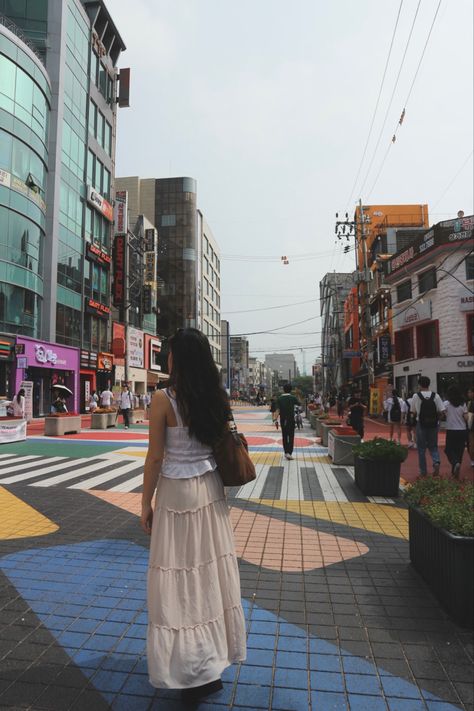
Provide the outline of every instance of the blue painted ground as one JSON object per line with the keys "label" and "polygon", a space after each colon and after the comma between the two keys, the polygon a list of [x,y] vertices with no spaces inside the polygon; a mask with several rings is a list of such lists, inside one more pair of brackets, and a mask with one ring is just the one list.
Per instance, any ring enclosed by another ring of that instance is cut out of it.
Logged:
{"label": "blue painted ground", "polygon": [[[148,683],[145,653],[146,623],[145,599],[148,550],[125,540],[104,540],[23,551],[0,559],[0,567],[52,635],[115,711],[139,711],[144,710],[177,711],[181,708],[178,693],[169,689],[157,693]],[[240,709],[270,709],[292,711],[454,711],[459,708],[438,698],[418,687],[333,644],[306,633],[303,629],[245,600],[243,604],[248,624],[248,656],[245,664],[229,668],[223,676],[224,690],[212,698],[212,703],[199,705],[200,711],[221,707]]]}

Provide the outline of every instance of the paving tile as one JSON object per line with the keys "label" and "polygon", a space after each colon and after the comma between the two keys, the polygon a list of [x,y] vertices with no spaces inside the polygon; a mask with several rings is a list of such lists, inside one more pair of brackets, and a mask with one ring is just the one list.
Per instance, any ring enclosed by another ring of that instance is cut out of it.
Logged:
{"label": "paving tile", "polygon": [[268,709],[269,705],[271,688],[268,686],[252,685],[242,684],[237,687],[234,704],[240,706],[250,706],[256,709]]}
{"label": "paving tile", "polygon": [[[243,664],[240,669],[238,680],[238,683],[266,685],[270,686],[272,682],[273,670],[271,667],[255,666],[250,666]],[[222,676],[223,681],[224,680],[229,669],[233,670],[232,680],[234,679],[236,670],[231,666]]]}
{"label": "paving tile", "polygon": [[392,698],[388,697],[387,699],[389,711],[426,711],[426,706],[424,702],[420,700],[410,699],[406,699]]}
{"label": "paving tile", "polygon": [[307,654],[295,652],[282,651],[278,651],[276,655],[276,667],[290,668],[297,669],[305,668],[307,664]]}
{"label": "paving tile", "polygon": [[[144,696],[151,697],[155,695],[155,689],[150,684],[147,676],[140,674],[131,674],[128,676],[122,676],[123,685],[121,688],[121,694],[128,694],[134,696]],[[92,682],[95,686],[95,678],[93,678]]]}
{"label": "paving tile", "polygon": [[346,673],[344,678],[346,687],[348,693],[374,695],[380,695],[381,691],[381,687],[380,682],[377,676],[372,676],[365,674],[358,674]]}
{"label": "paving tile", "polygon": [[387,711],[387,704],[384,699],[379,696],[362,695],[349,693],[348,697],[349,699],[349,705],[350,711]]}
{"label": "paving tile", "polygon": [[343,693],[337,693],[321,691],[311,691],[311,701],[313,710],[330,711],[348,711],[349,707],[346,697]]}
{"label": "paving tile", "polygon": [[420,699],[421,695],[419,689],[413,684],[399,678],[382,676],[381,679],[383,690],[386,696],[413,699]]}
{"label": "paving tile", "polygon": [[311,689],[323,691],[335,691],[337,692],[344,691],[344,686],[342,674],[330,672],[314,671],[310,675],[310,679]]}
{"label": "paving tile", "polygon": [[310,654],[310,669],[317,671],[322,671],[341,672],[341,657],[335,655],[323,654]]}
{"label": "paving tile", "polygon": [[[113,711],[146,711],[150,706],[150,698],[124,694],[121,694],[115,698],[110,707]],[[160,700],[160,708],[166,708],[166,700]]]}
{"label": "paving tile", "polygon": [[278,668],[275,670],[274,683],[275,687],[280,687],[294,689],[307,689],[309,684],[309,677],[306,669],[284,669]]}
{"label": "paving tile", "polygon": [[308,711],[309,701],[308,691],[305,691],[293,688],[289,689],[275,687],[273,691],[272,704],[271,708],[276,710],[293,711]]}

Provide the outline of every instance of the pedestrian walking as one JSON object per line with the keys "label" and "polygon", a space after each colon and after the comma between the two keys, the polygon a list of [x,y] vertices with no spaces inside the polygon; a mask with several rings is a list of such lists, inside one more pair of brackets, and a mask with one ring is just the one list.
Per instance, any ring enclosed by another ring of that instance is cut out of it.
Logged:
{"label": "pedestrian walking", "polygon": [[364,415],[367,408],[366,407],[362,400],[361,391],[355,391],[348,401],[349,414],[348,423],[359,435],[362,441],[364,438]]}
{"label": "pedestrian walking", "polygon": [[282,434],[283,445],[285,458],[288,460],[294,459],[292,455],[294,446],[295,418],[295,407],[299,405],[299,401],[295,396],[291,394],[292,387],[290,383],[285,383],[283,387],[284,393],[277,398],[277,407],[279,415]]}
{"label": "pedestrian walking", "polygon": [[405,421],[407,436],[408,444],[408,448],[416,448],[416,419],[415,415],[411,411],[411,407],[413,399],[413,393],[409,393],[408,397],[404,400],[406,408],[405,415]]}
{"label": "pedestrian walking", "polygon": [[429,449],[433,464],[433,476],[439,476],[440,460],[438,448],[438,436],[439,422],[444,413],[445,408],[439,395],[430,389],[430,378],[422,375],[419,379],[419,390],[413,397],[411,407],[411,413],[415,415],[417,420],[416,431],[416,438],[418,451],[419,465],[419,472],[420,476],[427,476],[426,453],[426,449]]}
{"label": "pedestrian walking", "polygon": [[13,400],[12,407],[12,412],[14,417],[18,417],[25,418],[25,405],[26,401],[25,396],[25,391],[22,387],[16,395]]}
{"label": "pedestrian walking", "polygon": [[122,391],[120,395],[119,404],[120,410],[123,416],[123,420],[125,428],[128,429],[130,424],[130,413],[133,409],[134,402],[134,398],[127,384],[122,385]]}
{"label": "pedestrian walking", "polygon": [[457,386],[451,385],[447,390],[447,398],[444,404],[446,415],[446,434],[445,453],[451,465],[451,474],[458,479],[460,471],[464,452],[467,441],[467,430],[468,410],[463,398],[461,392]]}
{"label": "pedestrian walking", "polygon": [[467,421],[468,437],[468,445],[469,453],[471,461],[471,467],[474,467],[474,389],[470,388],[467,393],[468,397],[467,405],[468,415]]}
{"label": "pedestrian walking", "polygon": [[401,430],[402,420],[406,412],[406,404],[399,396],[396,390],[393,389],[390,397],[387,398],[384,402],[384,410],[387,414],[387,418],[390,428],[389,437],[391,441],[397,441],[399,445],[401,442]]}
{"label": "pedestrian walking", "polygon": [[96,392],[95,390],[90,394],[88,402],[89,411],[92,413],[97,409],[98,403],[98,397]]}
{"label": "pedestrian walking", "polygon": [[276,398],[272,398],[270,407],[270,411],[272,414],[272,421],[278,431],[279,428],[278,413],[277,401],[276,403]]}
{"label": "pedestrian walking", "polygon": [[[222,480],[216,468],[212,447],[225,431],[230,411],[228,396],[222,387],[207,338],[199,331],[190,328],[179,330],[169,341],[170,351],[168,362],[170,377],[168,389],[155,393],[152,399],[149,430],[149,447],[145,463],[141,521],[142,528],[151,536],[148,576],[148,613],[147,656],[150,683],[156,688],[181,688],[185,703],[194,704],[222,688],[221,675],[226,667],[246,658],[246,627],[241,602],[240,580],[231,523]],[[151,502],[156,491],[154,507]]]}
{"label": "pedestrian walking", "polygon": [[110,408],[113,401],[113,394],[109,387],[107,386],[108,387],[104,390],[103,390],[100,396],[100,403],[101,407],[108,408]]}
{"label": "pedestrian walking", "polygon": [[344,393],[341,389],[337,395],[337,414],[340,419],[344,419],[345,405],[345,397]]}
{"label": "pedestrian walking", "polygon": [[295,427],[299,429],[303,429],[302,409],[300,405],[298,403],[297,407],[296,405],[294,411],[295,423]]}

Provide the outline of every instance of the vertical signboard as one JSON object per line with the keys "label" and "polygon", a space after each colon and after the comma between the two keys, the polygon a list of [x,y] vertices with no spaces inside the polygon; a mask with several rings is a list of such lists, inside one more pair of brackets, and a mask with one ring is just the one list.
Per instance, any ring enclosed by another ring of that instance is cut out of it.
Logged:
{"label": "vertical signboard", "polygon": [[114,229],[115,235],[125,236],[128,231],[128,193],[125,189],[120,191],[116,191],[115,197],[114,216]]}
{"label": "vertical signboard", "polygon": [[128,363],[130,367],[143,368],[144,358],[144,335],[142,331],[130,326],[127,329],[127,343]]}
{"label": "vertical signboard", "polygon": [[125,297],[125,251],[126,237],[119,235],[115,237],[113,255],[113,286],[112,293],[113,305],[117,307],[123,306]]}
{"label": "vertical signboard", "polygon": [[33,419],[33,381],[27,381],[23,380],[20,385],[20,388],[24,389],[25,393],[25,419],[29,422]]}

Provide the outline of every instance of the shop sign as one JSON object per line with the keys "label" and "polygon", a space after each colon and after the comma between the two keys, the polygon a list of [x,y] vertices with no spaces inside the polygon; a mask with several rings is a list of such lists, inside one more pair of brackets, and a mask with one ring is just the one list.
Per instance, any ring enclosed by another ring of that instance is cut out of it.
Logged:
{"label": "shop sign", "polygon": [[474,294],[467,294],[464,290],[460,297],[460,311],[474,311]]}
{"label": "shop sign", "polygon": [[17,355],[23,355],[25,352],[25,345],[23,344],[15,344],[15,348],[14,348],[16,356]]}
{"label": "shop sign", "polygon": [[431,299],[423,303],[419,302],[407,308],[403,308],[400,313],[395,313],[393,319],[393,328],[396,330],[415,324],[419,322],[431,319],[432,313]]}
{"label": "shop sign", "polygon": [[0,422],[0,444],[9,443],[26,440],[27,422],[26,420],[20,420],[13,422]]}
{"label": "shop sign", "polygon": [[86,255],[88,259],[97,263],[102,266],[109,267],[112,261],[110,255],[98,246],[98,245],[87,243]]}
{"label": "shop sign", "polygon": [[86,306],[86,312],[101,318],[107,319],[111,313],[111,309],[106,305],[99,302],[91,298],[87,298],[85,306]]}
{"label": "shop sign", "polygon": [[380,407],[380,392],[378,388],[372,387],[370,389],[370,397],[369,408],[371,414],[378,414]]}
{"label": "shop sign", "polygon": [[124,302],[125,280],[125,237],[120,235],[115,237],[113,255],[114,272],[113,287],[113,306],[122,306]]}
{"label": "shop sign", "polygon": [[90,368],[93,369],[97,369],[98,361],[98,354],[95,352],[90,352],[89,356],[89,360]]}
{"label": "shop sign", "polygon": [[20,369],[27,369],[28,367],[28,358],[25,356],[18,356],[17,359],[17,368]]}
{"label": "shop sign", "polygon": [[128,327],[127,332],[127,343],[128,365],[131,367],[143,368],[143,345],[144,339],[143,332],[133,327]]}
{"label": "shop sign", "polygon": [[97,367],[97,363],[98,357],[97,353],[82,349],[80,352],[80,367],[84,369],[90,369],[95,370]]}
{"label": "shop sign", "polygon": [[[12,349],[14,345],[13,340],[5,339],[0,339],[0,360],[6,360],[10,359],[12,353]],[[15,347],[15,355],[16,353],[16,345]]]}
{"label": "shop sign", "polygon": [[145,254],[144,283],[154,283],[156,274],[156,261],[155,252],[146,252]]}
{"label": "shop sign", "polygon": [[87,186],[87,201],[110,222],[114,221],[113,220],[113,209],[111,204],[100,194],[96,190],[90,186]]}
{"label": "shop sign", "polygon": [[113,355],[109,353],[102,352],[98,354],[97,370],[103,373],[106,372],[111,372],[113,367]]}
{"label": "shop sign", "polygon": [[343,358],[346,359],[360,358],[362,353],[358,350],[343,350]]}
{"label": "shop sign", "polygon": [[9,188],[11,184],[11,174],[8,172],[2,169],[0,169],[0,186],[3,186]]}
{"label": "shop sign", "polygon": [[144,252],[155,252],[155,228],[150,228],[145,230],[145,237]]}
{"label": "shop sign", "polygon": [[149,369],[155,371],[161,371],[161,366],[155,360],[155,355],[161,353],[162,342],[158,339],[154,338],[150,338],[149,343]]}
{"label": "shop sign", "polygon": [[461,368],[468,368],[473,369],[474,367],[474,360],[460,360],[457,362],[457,366]]}
{"label": "shop sign", "polygon": [[143,314],[152,314],[152,288],[150,284],[144,284],[143,289]]}
{"label": "shop sign", "polygon": [[49,364],[56,365],[58,358],[57,353],[51,349],[46,347],[41,344],[35,344],[35,357],[37,362],[43,364]]}
{"label": "shop sign", "polygon": [[85,369],[89,368],[89,356],[90,352],[87,350],[81,349],[80,354],[80,367]]}
{"label": "shop sign", "polygon": [[116,191],[115,195],[114,216],[114,231],[116,236],[125,236],[128,231],[128,191],[122,190],[120,191]]}
{"label": "shop sign", "polygon": [[389,335],[384,335],[378,338],[378,358],[380,363],[388,363],[391,359],[391,339]]}
{"label": "shop sign", "polygon": [[20,383],[20,389],[24,389],[25,393],[25,417],[28,423],[32,420],[33,416],[33,381],[25,380]]}

